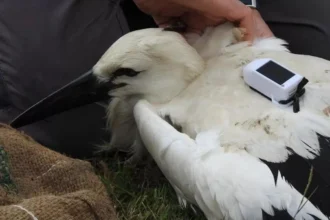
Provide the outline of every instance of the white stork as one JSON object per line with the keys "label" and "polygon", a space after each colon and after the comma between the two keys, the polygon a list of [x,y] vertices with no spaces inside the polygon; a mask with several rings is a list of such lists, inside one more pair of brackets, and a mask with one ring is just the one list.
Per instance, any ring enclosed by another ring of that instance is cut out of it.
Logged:
{"label": "white stork", "polygon": [[[110,144],[111,148],[123,148],[133,150],[133,160],[140,159],[145,146],[175,190],[182,205],[190,203],[199,206],[208,219],[258,220],[274,217],[281,219],[319,219],[326,220],[330,214],[330,168],[330,146],[326,142],[320,147],[318,135],[330,137],[330,120],[328,112],[330,104],[330,62],[316,57],[292,54],[286,49],[284,41],[275,38],[259,39],[249,46],[247,42],[236,42],[240,32],[229,23],[215,28],[210,28],[201,36],[188,36],[190,46],[180,34],[159,29],[149,29],[132,32],[122,37],[110,48],[93,68],[94,74],[104,81],[110,80],[115,84],[126,85],[110,92],[114,98],[109,107],[109,123],[113,136]],[[305,76],[310,82],[306,87],[306,93],[300,102],[301,111],[293,114],[292,107],[280,108],[249,88],[242,79],[242,68],[256,58],[270,58]],[[119,75],[115,72],[122,68],[132,70],[136,74]],[[307,187],[306,199],[312,193],[312,197],[306,202],[303,195]],[[308,187],[309,176],[312,180]],[[180,131],[174,128],[179,125]]]}
{"label": "white stork", "polygon": [[[241,32],[228,23],[214,28],[210,28],[201,36],[192,35],[186,36],[188,41],[178,33],[157,28],[139,30],[126,34],[111,46],[96,64],[90,72],[64,88],[60,94],[64,96],[78,84],[83,81],[79,88],[80,92],[100,101],[103,92],[108,91],[113,98],[108,107],[108,123],[113,136],[107,149],[117,149],[134,153],[128,162],[138,162],[147,151],[158,165],[175,190],[181,205],[195,204],[203,211],[208,220],[243,220],[286,219],[308,220],[317,219],[328,220],[330,215],[330,145],[328,141],[330,134],[330,61],[315,57],[290,53],[286,47],[284,41],[276,38],[258,39],[251,46],[246,42],[239,42]],[[276,106],[271,102],[249,88],[242,78],[242,68],[256,58],[271,58],[307,78],[306,92],[300,100],[300,112],[294,113],[291,106],[282,108]],[[97,77],[102,88],[98,93],[89,92],[96,88],[95,84],[85,82],[92,78]],[[37,110],[32,108],[25,113],[26,117]],[[25,120],[21,119],[12,123],[17,126]],[[39,105],[46,109],[47,104],[40,101]],[[54,93],[50,97],[60,104]]]}

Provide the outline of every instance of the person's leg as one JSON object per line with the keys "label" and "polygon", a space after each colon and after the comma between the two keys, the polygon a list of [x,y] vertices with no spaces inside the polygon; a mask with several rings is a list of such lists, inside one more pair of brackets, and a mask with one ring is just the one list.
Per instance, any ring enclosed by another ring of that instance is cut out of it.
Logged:
{"label": "person's leg", "polygon": [[[120,8],[116,11],[117,0],[58,0],[54,1],[34,0],[11,0],[0,2],[0,122],[8,123],[20,113],[35,103],[90,69],[98,60],[113,42],[129,31],[123,14]],[[105,109],[97,104],[93,104],[72,110],[31,125],[26,126],[22,128],[25,132],[47,147],[75,157],[90,156],[96,144],[104,143],[104,137],[108,135],[104,128],[106,124],[105,117]]]}
{"label": "person's leg", "polygon": [[330,60],[330,17],[329,13],[330,9],[330,1],[318,0],[302,0],[298,1],[292,0],[258,0],[258,9],[264,19],[276,36],[285,40],[289,43],[289,49],[294,53],[311,55],[321,57]]}

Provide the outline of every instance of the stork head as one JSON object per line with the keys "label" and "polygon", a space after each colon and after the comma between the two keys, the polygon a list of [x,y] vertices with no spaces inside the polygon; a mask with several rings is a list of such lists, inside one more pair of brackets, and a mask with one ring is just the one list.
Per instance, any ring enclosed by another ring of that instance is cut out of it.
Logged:
{"label": "stork head", "polygon": [[193,47],[191,47],[183,37],[178,33],[157,28],[138,30],[125,35],[115,42],[105,53],[96,64],[93,68],[94,74],[102,81],[109,81],[116,85],[122,85],[110,92],[111,96],[119,97],[131,95],[140,95],[152,102],[166,102],[178,94],[197,76],[204,70],[204,61]]}
{"label": "stork head", "polygon": [[204,61],[193,47],[189,45],[182,35],[176,32],[159,29],[145,29],[129,33],[122,37],[110,47],[93,68],[94,75],[103,82],[110,82],[118,87],[108,93],[113,98],[108,107],[107,122],[108,127],[111,132],[111,139],[109,143],[101,147],[101,150],[108,150],[115,149],[121,151],[132,153],[130,159],[125,162],[132,163],[140,161],[142,157],[148,155],[140,138],[135,122],[133,114],[133,108],[137,101],[142,98],[154,103],[163,103],[169,101],[187,87],[197,76],[203,72],[204,66]]}
{"label": "stork head", "polygon": [[12,121],[11,125],[17,128],[43,119],[73,108],[99,101],[109,99],[109,95],[115,97],[121,98],[130,96],[141,97],[153,102],[166,102],[178,94],[197,76],[204,70],[204,61],[193,47],[189,45],[182,35],[174,31],[171,31],[160,28],[152,28],[131,32],[121,37],[111,46],[94,66],[92,70],[84,74],[34,105],[28,109]]}

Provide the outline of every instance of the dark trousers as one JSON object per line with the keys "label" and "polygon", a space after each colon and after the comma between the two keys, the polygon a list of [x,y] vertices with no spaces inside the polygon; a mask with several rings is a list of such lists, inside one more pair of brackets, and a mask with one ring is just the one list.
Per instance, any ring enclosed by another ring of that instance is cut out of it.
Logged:
{"label": "dark trousers", "polygon": [[[132,2],[128,0],[123,2],[122,9],[116,10],[117,0],[58,0],[54,1],[34,0],[2,0],[0,4],[0,122],[8,123],[22,111],[91,68],[110,45],[121,36],[131,30],[155,26],[152,19],[140,12]],[[327,14],[330,10],[330,1],[312,0],[259,0],[259,10],[276,35],[288,41],[292,52],[308,54],[330,59],[330,45],[329,40],[330,24]],[[74,157],[82,157],[91,156],[95,146],[102,143],[108,136],[104,129],[105,125],[105,109],[95,103],[87,106],[75,109],[22,128],[27,133],[46,146]]]}
{"label": "dark trousers", "polygon": [[[114,41],[129,31],[125,18],[117,0],[57,0],[53,1],[37,0],[1,0],[0,5],[0,122],[8,123],[20,113],[33,104],[74,79],[91,68]],[[97,104],[91,104],[86,106],[51,117],[47,119],[21,128],[25,132],[45,146],[74,157],[89,157],[95,149],[95,145],[102,144],[105,139],[110,139],[105,131],[105,109]]]}
{"label": "dark trousers", "polygon": [[[277,37],[282,38],[289,42],[289,48],[293,53],[307,54],[321,57],[330,60],[330,1],[320,0],[257,0],[258,4],[258,10],[261,14],[266,22]],[[150,17],[142,14],[131,1],[125,1],[126,10],[124,11],[130,26],[133,29],[138,29],[156,26]],[[137,15],[142,18],[138,20],[136,18]]]}
{"label": "dark trousers", "polygon": [[289,48],[293,53],[306,54],[321,57],[330,60],[330,1],[318,0],[302,0],[298,1],[292,0],[259,0],[259,11],[276,36],[289,42]]}

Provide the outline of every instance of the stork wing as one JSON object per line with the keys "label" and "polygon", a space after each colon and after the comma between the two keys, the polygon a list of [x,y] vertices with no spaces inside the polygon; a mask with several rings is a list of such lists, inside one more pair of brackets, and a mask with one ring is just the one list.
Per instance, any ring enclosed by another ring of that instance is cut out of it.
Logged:
{"label": "stork wing", "polygon": [[[181,206],[186,207],[187,201],[198,206],[202,209],[207,219],[223,219],[222,210],[219,209],[219,204],[215,201],[215,192],[212,187],[218,188],[219,185],[214,182],[214,176],[217,180],[217,175],[208,175],[205,168],[198,161],[201,151],[207,151],[216,148],[219,137],[217,131],[209,131],[203,132],[197,135],[196,140],[191,139],[188,135],[181,133],[159,116],[147,101],[139,101],[134,108],[134,116],[141,138],[147,149],[174,189],[178,197],[179,202]],[[216,184],[209,184],[211,182]],[[211,186],[212,190],[208,187]]]}
{"label": "stork wing", "polygon": [[182,184],[188,186],[193,183],[189,175],[189,171],[185,172],[185,169],[190,162],[186,155],[197,146],[194,140],[185,134],[179,132],[159,116],[147,101],[142,100],[137,103],[134,108],[134,115],[141,138],[145,146],[176,192],[181,205],[186,205],[186,200],[183,195],[183,192],[179,189]]}
{"label": "stork wing", "polygon": [[[181,205],[186,205],[187,201],[194,203],[200,207],[209,219],[221,219],[224,213],[229,214],[230,211],[240,216],[244,216],[248,219],[263,219],[262,215],[268,212],[267,216],[275,214],[271,211],[271,207],[264,204],[274,205],[291,213],[299,203],[303,196],[288,184],[281,177],[274,179],[269,168],[263,163],[244,151],[239,154],[234,152],[220,153],[222,151],[215,143],[212,139],[217,139],[217,135],[212,135],[212,132],[207,134],[200,134],[196,137],[196,141],[192,139],[185,134],[179,132],[173,127],[160,117],[149,103],[145,101],[139,101],[134,108],[134,115],[141,138],[146,147],[176,192]],[[310,203],[307,203],[306,207],[300,215],[305,216],[312,213],[325,219],[322,213]],[[286,207],[279,205],[279,201],[286,201],[288,194],[293,202],[289,203],[292,207]],[[242,181],[247,183],[237,187],[234,187]],[[227,172],[231,167],[235,168],[235,172]],[[235,191],[235,193],[230,193],[230,197],[225,197],[226,193]],[[225,207],[223,199],[227,200],[229,205]],[[200,154],[206,148],[211,151],[206,150],[207,154]],[[230,198],[234,198],[233,203],[229,202]],[[250,169],[255,172],[246,172]],[[277,185],[272,181],[277,180]],[[288,188],[282,188],[283,184]],[[248,185],[252,183],[257,185]],[[262,214],[262,210],[266,211]],[[200,160],[197,158],[204,158]]]}

